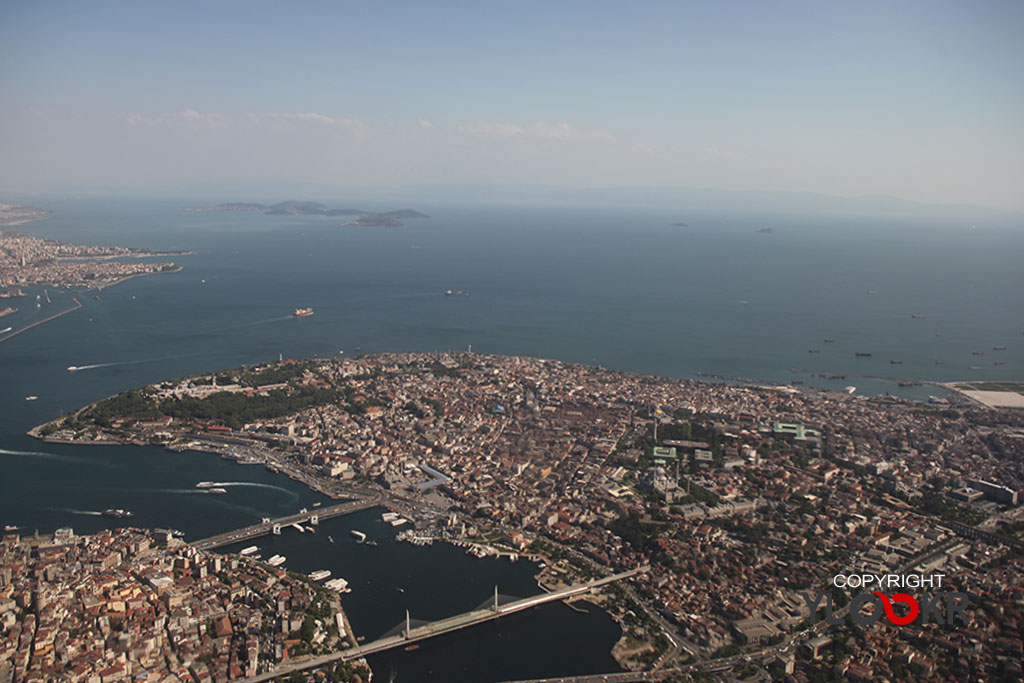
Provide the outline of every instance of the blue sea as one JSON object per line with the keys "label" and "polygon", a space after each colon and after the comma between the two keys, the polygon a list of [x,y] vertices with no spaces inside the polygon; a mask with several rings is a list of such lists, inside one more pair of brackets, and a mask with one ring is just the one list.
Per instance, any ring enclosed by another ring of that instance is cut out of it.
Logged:
{"label": "blue sea", "polygon": [[[195,251],[194,255],[168,257],[185,268],[177,273],[132,279],[98,293],[29,288],[25,298],[0,301],[21,309],[0,322],[16,329],[68,308],[74,295],[84,307],[0,344],[0,520],[32,530],[70,525],[85,533],[116,523],[95,513],[108,507],[132,508],[138,525],[180,528],[191,539],[311,505],[321,499],[279,475],[200,454],[173,454],[154,448],[50,445],[23,435],[34,425],[124,389],[185,374],[284,358],[352,356],[370,352],[467,350],[552,358],[680,378],[704,373],[840,389],[852,385],[862,394],[893,393],[921,401],[944,390],[930,385],[899,387],[897,381],[1024,380],[1024,225],[1019,222],[965,224],[954,220],[763,214],[634,208],[507,205],[410,205],[432,216],[395,228],[350,227],[328,217],[184,211],[204,200],[36,200],[55,212],[51,218],[11,228],[23,233],[75,243]],[[577,614],[559,605],[503,625],[449,637],[442,645],[376,659],[375,665],[398,680],[487,680],[615,669],[607,653],[618,629],[603,613]],[[451,549],[416,549],[384,542],[378,560],[343,555],[331,560],[338,576],[385,575],[412,595],[366,586],[349,612],[356,630],[372,636],[400,620],[410,600],[432,618],[446,614],[431,598],[437,581],[482,573],[481,593],[493,579],[525,591],[531,574],[526,567],[488,567]],[[302,570],[322,568],[320,551],[287,548]],[[199,496],[192,489],[199,480],[231,482],[224,496]],[[324,203],[381,211],[405,207],[345,200]],[[366,519],[335,521],[339,538]],[[793,371],[800,369],[847,376],[832,380]],[[294,318],[296,307],[313,307],[313,317]],[[448,289],[468,292],[468,296],[444,296]]]}

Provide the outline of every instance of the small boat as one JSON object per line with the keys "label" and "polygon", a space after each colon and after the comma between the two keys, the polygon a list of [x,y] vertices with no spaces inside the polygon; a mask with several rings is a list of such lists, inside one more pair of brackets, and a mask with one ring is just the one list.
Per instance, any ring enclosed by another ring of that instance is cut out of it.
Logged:
{"label": "small boat", "polygon": [[356,530],[351,530],[350,532],[353,537],[357,539],[358,542],[362,542],[366,540],[366,534],[360,531]]}
{"label": "small boat", "polygon": [[404,651],[408,652],[416,650],[420,648],[420,644],[414,644],[404,647]]}
{"label": "small boat", "polygon": [[904,361],[900,360],[890,360],[890,364],[895,365],[902,365]]}
{"label": "small boat", "polygon": [[15,531],[19,528],[15,525],[5,525],[4,527],[4,531],[7,532],[11,532]]}
{"label": "small boat", "polygon": [[328,538],[328,539],[330,543],[334,543],[334,541],[333,537],[329,535]]}
{"label": "small boat", "polygon": [[869,352],[855,352],[855,356],[858,357],[871,357],[872,354]]}
{"label": "small boat", "polygon": [[212,494],[227,494],[227,490],[224,488],[218,487],[209,488],[205,489],[207,493]]}
{"label": "small boat", "polygon": [[993,345],[992,350],[997,351],[1004,351],[1006,350],[1006,346],[994,346]]}
{"label": "small boat", "polygon": [[107,509],[102,512],[102,516],[105,516],[119,519],[133,517],[134,513],[130,511],[122,509]]}
{"label": "small boat", "polygon": [[30,395],[25,397],[25,401],[34,401],[38,399],[38,397],[34,395]]}
{"label": "small boat", "polygon": [[923,314],[913,314],[911,315],[912,319],[925,319],[927,315]]}
{"label": "small boat", "polygon": [[75,372],[81,369],[80,367],[76,366],[68,366],[67,369],[68,372]]}
{"label": "small boat", "polygon": [[311,316],[315,313],[312,308],[296,308],[293,313],[294,317],[306,317]]}
{"label": "small boat", "polygon": [[820,349],[814,348],[808,350],[808,353],[820,353]]}
{"label": "small boat", "polygon": [[267,564],[274,566],[279,566],[286,561],[286,557],[281,555],[274,555],[267,560]]}
{"label": "small boat", "polygon": [[973,354],[971,355],[980,356],[984,355],[984,352],[979,351],[975,351],[971,353]]}
{"label": "small boat", "polygon": [[208,488],[215,487],[217,483],[206,481],[202,481],[195,484],[196,488]]}
{"label": "small boat", "polygon": [[0,334],[6,334],[6,333],[11,331],[13,328],[9,326],[9,327],[6,328],[2,330],[0,330]]}
{"label": "small boat", "polygon": [[240,555],[246,556],[255,554],[258,550],[258,546],[253,545],[245,548],[240,551]]}
{"label": "small boat", "polygon": [[824,341],[826,343],[834,343],[836,340],[833,338],[825,338]]}
{"label": "small boat", "polygon": [[313,581],[319,581],[325,579],[331,575],[331,570],[327,569],[312,572],[309,576]]}

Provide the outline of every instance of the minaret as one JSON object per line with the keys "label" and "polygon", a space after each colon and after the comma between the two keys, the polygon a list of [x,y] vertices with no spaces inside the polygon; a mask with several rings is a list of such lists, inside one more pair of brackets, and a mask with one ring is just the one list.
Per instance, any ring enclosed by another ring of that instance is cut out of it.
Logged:
{"label": "minaret", "polygon": [[495,585],[494,596],[494,603],[493,608],[494,612],[498,613],[498,589],[497,585]]}
{"label": "minaret", "polygon": [[407,640],[410,636],[411,631],[409,610],[406,610],[406,628],[405,637]]}

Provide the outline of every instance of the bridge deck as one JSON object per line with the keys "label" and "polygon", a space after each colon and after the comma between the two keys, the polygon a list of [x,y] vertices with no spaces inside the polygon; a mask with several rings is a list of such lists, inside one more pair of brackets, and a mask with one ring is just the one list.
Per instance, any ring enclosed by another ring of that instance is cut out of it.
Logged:
{"label": "bridge deck", "polygon": [[251,678],[244,679],[242,683],[256,683],[291,674],[296,671],[320,667],[335,661],[355,659],[455,631],[509,615],[541,604],[564,599],[587,592],[595,588],[636,575],[640,570],[634,569],[561,590],[530,597],[501,605],[496,609],[477,610],[456,615],[414,628],[406,635],[389,636],[357,647],[338,652],[297,661]]}

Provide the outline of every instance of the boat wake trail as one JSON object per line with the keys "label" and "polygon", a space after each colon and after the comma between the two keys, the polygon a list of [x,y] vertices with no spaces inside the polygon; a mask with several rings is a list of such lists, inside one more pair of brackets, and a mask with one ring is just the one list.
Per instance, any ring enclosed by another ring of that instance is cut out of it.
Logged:
{"label": "boat wake trail", "polygon": [[103,513],[98,511],[87,511],[74,509],[64,508],[47,508],[52,511],[69,513],[78,515],[89,516],[102,516]]}
{"label": "boat wake trail", "polygon": [[285,315],[244,323],[236,324],[195,333],[198,335],[213,334],[250,327],[254,326],[280,322],[296,317],[292,315]]}
{"label": "boat wake trail", "polygon": [[82,460],[66,456],[59,455],[51,453],[32,451],[21,451],[4,449],[0,448],[0,455],[10,455],[30,457],[61,462],[74,463],[82,464]]}
{"label": "boat wake trail", "polygon": [[[255,482],[211,482],[210,488],[218,487],[222,488],[233,487],[249,487],[262,488],[274,490],[281,492],[293,499],[299,499],[299,494],[279,486]],[[202,489],[197,489],[201,491]]]}
{"label": "boat wake trail", "polygon": [[144,359],[140,359],[128,361],[122,361],[94,364],[79,366],[69,366],[68,370],[72,372],[102,368],[120,366],[140,364],[165,360],[184,358],[199,355],[198,353],[192,353],[188,354],[183,354]]}

